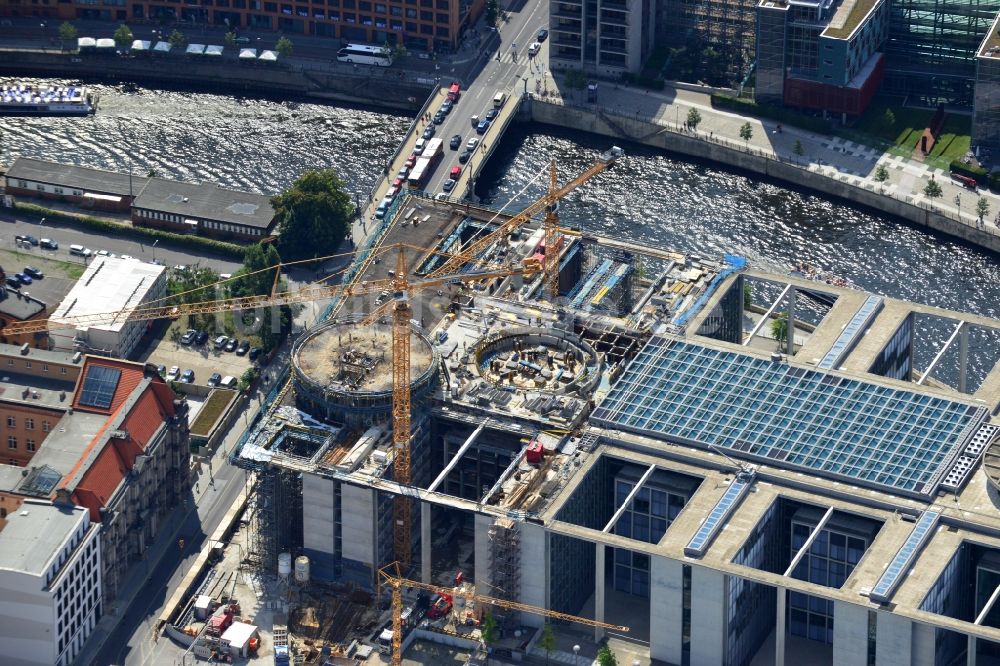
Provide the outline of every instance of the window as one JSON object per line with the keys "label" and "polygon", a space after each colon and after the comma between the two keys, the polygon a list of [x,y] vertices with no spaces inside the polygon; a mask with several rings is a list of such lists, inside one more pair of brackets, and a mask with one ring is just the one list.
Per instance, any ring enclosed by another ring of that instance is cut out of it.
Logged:
{"label": "window", "polygon": [[16,426],[16,421],[15,417],[11,416],[7,416],[7,426],[11,428],[17,427]]}
{"label": "window", "polygon": [[64,374],[63,375],[67,374],[67,370],[65,367],[61,367],[60,370],[60,374]]}
{"label": "window", "polygon": [[42,368],[43,372],[47,372],[49,371],[49,367],[48,364],[43,364]]}
{"label": "window", "polygon": [[32,364],[30,361],[26,361],[25,364],[26,369],[28,369],[32,368]]}
{"label": "window", "polygon": [[45,434],[49,432],[51,427],[49,422],[47,420],[43,420],[42,423],[42,430]]}
{"label": "window", "polygon": [[36,451],[36,444],[35,440],[29,438],[29,439],[26,440],[26,450],[32,452]]}
{"label": "window", "polygon": [[28,430],[33,430],[34,428],[34,423],[33,418],[26,418],[25,421],[25,429]]}
{"label": "window", "polygon": [[8,439],[8,448],[11,449],[17,449],[17,438],[13,436],[9,436]]}
{"label": "window", "polygon": [[14,367],[14,360],[12,359],[8,359],[7,361],[7,365],[12,367],[13,365]]}

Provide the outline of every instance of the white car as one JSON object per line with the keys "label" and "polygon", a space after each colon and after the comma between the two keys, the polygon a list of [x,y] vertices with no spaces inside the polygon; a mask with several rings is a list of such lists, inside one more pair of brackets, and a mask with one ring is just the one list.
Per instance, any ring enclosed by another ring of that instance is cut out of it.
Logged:
{"label": "white car", "polygon": [[106,250],[103,249],[96,251],[95,255],[99,256],[112,258],[116,258],[117,255]]}
{"label": "white car", "polygon": [[474,151],[478,146],[481,140],[477,137],[472,137],[467,142],[466,146],[468,151]]}
{"label": "white car", "polygon": [[529,46],[528,51],[529,57],[534,57],[539,51],[542,45],[538,42],[534,42]]}
{"label": "white car", "polygon": [[166,376],[167,381],[177,381],[179,377],[179,367],[175,365],[176,366],[171,366]]}
{"label": "white car", "polygon": [[135,258],[131,256],[126,254],[122,254],[120,257],[120,258],[128,260],[129,259],[133,259]]}

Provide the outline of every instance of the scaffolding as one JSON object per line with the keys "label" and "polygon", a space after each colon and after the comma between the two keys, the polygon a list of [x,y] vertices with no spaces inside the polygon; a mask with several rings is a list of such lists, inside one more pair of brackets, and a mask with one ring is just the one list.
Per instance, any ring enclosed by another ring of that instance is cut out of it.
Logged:
{"label": "scaffolding", "polygon": [[[497,518],[488,530],[489,544],[490,578],[491,596],[504,600],[515,601],[520,600],[520,575],[521,567],[519,526],[514,520],[507,518]],[[502,626],[506,620],[517,621],[504,613],[497,616],[498,621]]]}
{"label": "scaffolding", "polygon": [[292,551],[302,546],[302,499],[301,474],[269,465],[257,469],[252,475],[252,486],[250,512],[248,523],[248,559],[260,575],[277,575],[278,553]]}

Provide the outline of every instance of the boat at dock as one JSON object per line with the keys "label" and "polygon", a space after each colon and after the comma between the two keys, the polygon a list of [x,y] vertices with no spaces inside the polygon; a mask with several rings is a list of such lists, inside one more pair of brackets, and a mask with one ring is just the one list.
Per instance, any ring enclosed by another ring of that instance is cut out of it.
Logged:
{"label": "boat at dock", "polygon": [[19,115],[32,116],[82,116],[94,113],[97,105],[96,97],[85,88],[71,85],[63,86],[36,86],[20,84],[0,85],[0,115],[7,116]]}

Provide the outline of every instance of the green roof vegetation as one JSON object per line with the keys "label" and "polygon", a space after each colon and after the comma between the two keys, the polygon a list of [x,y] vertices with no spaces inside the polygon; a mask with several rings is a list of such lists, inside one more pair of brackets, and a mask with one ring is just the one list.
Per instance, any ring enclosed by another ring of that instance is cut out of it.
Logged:
{"label": "green roof vegetation", "polygon": [[212,391],[190,427],[191,434],[206,437],[211,433],[212,426],[238,394],[234,391],[221,389],[217,389]]}
{"label": "green roof vegetation", "polygon": [[823,36],[834,38],[843,39],[849,37],[861,22],[864,17],[869,13],[879,0],[855,0],[854,4],[845,20],[843,25],[839,28],[829,27],[823,32]]}

